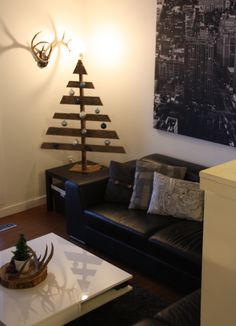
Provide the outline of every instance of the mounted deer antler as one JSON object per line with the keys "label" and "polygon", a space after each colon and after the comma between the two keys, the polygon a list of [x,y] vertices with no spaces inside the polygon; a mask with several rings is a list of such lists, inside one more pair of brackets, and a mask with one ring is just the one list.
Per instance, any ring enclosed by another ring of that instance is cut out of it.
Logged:
{"label": "mounted deer antler", "polygon": [[70,51],[68,44],[70,41],[70,40],[67,42],[64,41],[65,36],[65,32],[63,35],[61,39],[62,40],[59,40],[55,39],[54,41],[50,43],[46,41],[41,41],[34,44],[36,37],[41,33],[39,32],[35,34],[31,42],[31,49],[34,57],[37,62],[39,67],[45,67],[47,66],[53,49],[57,46],[62,45],[66,46],[69,51]]}

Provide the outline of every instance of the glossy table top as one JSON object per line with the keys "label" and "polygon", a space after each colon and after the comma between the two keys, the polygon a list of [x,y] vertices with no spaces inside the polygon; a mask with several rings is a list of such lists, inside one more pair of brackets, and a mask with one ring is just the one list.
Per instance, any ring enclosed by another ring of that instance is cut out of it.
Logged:
{"label": "glossy table top", "polygon": [[[22,325],[38,325],[45,322],[50,323],[50,317],[72,308],[76,314],[81,308],[81,303],[85,302],[131,279],[132,275],[116,267],[100,258],[52,233],[46,235],[27,242],[30,247],[37,252],[37,256],[43,255],[46,245],[50,247],[51,241],[54,246],[54,255],[48,265],[48,274],[46,280],[32,288],[24,289],[7,289],[0,285],[0,321],[9,326]],[[12,255],[11,251],[16,248],[10,248],[0,252],[0,267],[11,260]]]}

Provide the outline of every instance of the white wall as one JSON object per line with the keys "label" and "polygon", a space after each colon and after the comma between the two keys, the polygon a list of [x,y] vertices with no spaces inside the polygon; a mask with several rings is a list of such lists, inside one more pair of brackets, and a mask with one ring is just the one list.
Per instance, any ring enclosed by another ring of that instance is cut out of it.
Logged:
{"label": "white wall", "polygon": [[[108,165],[110,158],[122,161],[155,152],[161,153],[211,166],[235,158],[235,148],[159,131],[153,129],[153,108],[155,33],[155,18],[156,0],[85,0],[53,0],[47,1],[23,0],[19,1],[9,0],[0,0],[0,156],[0,217],[4,215],[39,204],[45,193],[44,178],[44,170],[68,162],[68,154],[76,161],[79,157],[78,153],[40,150],[40,146],[43,141],[51,140],[44,135],[48,126],[61,124],[52,120],[53,112],[66,112],[66,108],[59,104],[62,95],[68,94],[67,81],[75,78],[72,74],[78,58],[79,46],[82,41],[86,44],[84,63],[88,73],[87,80],[94,82],[95,88],[90,94],[101,97],[103,104],[102,113],[108,114],[112,121],[109,129],[117,130],[120,140],[112,143],[125,146],[127,154],[123,155],[117,154],[89,153],[88,158]],[[8,49],[13,39],[26,46],[36,32],[53,33],[53,22],[60,37],[65,30],[68,38],[72,38],[70,55],[63,47],[60,51],[55,50],[49,66],[43,69],[38,68],[30,52],[15,45]]]}
{"label": "white wall", "polygon": [[46,151],[41,150],[40,146],[45,137],[45,131],[51,123],[53,113],[59,110],[61,96],[69,91],[65,87],[78,58],[78,49],[70,53],[63,47],[54,50],[52,60],[47,68],[40,69],[27,48],[36,32],[42,31],[42,39],[38,38],[38,41],[47,40],[47,35],[52,41],[54,36],[54,24],[60,38],[66,31],[66,39],[73,38],[73,42],[77,39],[82,41],[83,11],[82,1],[76,0],[58,1],[41,1],[23,0],[19,1],[7,0],[0,0],[0,71],[1,75],[0,82],[0,162],[1,166],[0,173],[0,217],[41,203],[45,193],[44,180],[44,169],[67,162],[67,153]]}

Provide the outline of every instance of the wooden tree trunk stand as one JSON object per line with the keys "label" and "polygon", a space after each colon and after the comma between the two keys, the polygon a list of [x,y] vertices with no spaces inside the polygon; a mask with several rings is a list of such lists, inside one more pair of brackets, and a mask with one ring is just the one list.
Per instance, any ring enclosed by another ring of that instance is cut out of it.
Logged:
{"label": "wooden tree trunk stand", "polygon": [[89,173],[99,171],[101,169],[101,165],[96,164],[90,165],[87,164],[85,168],[81,165],[83,164],[76,163],[70,170],[72,172]]}
{"label": "wooden tree trunk stand", "polygon": [[4,265],[0,268],[0,284],[5,287],[11,289],[17,289],[30,288],[35,286],[45,280],[47,276],[47,266],[41,270],[37,273],[35,273],[35,266],[33,262],[31,262],[28,272],[20,274],[21,275],[16,275],[7,272],[7,269],[9,265],[9,263],[8,263]]}

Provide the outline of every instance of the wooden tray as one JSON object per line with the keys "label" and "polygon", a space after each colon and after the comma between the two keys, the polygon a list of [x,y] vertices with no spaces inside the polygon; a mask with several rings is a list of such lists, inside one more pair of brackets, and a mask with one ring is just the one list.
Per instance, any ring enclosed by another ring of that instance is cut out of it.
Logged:
{"label": "wooden tray", "polygon": [[5,287],[11,289],[17,289],[30,288],[35,286],[45,280],[47,276],[47,266],[39,272],[35,272],[35,267],[33,261],[30,265],[29,270],[28,272],[14,275],[14,274],[6,272],[9,265],[9,263],[8,263],[4,265],[0,268],[0,284]]}

